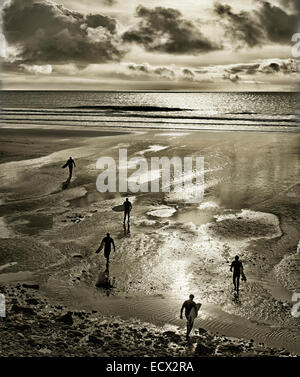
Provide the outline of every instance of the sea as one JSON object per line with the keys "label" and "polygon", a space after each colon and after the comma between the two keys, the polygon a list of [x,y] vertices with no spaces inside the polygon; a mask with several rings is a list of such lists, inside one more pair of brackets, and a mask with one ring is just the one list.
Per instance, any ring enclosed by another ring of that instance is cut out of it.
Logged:
{"label": "sea", "polygon": [[23,125],[85,126],[92,127],[138,129],[209,130],[216,130],[300,132],[300,93],[293,92],[133,92],[75,91],[1,91],[1,122],[6,124]]}

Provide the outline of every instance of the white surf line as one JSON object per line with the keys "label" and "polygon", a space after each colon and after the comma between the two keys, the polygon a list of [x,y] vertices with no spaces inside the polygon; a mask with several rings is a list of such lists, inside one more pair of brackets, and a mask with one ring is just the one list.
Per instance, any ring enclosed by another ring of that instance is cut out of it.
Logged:
{"label": "white surf line", "polygon": [[12,262],[8,263],[4,265],[0,266],[0,271],[4,271],[3,270],[8,268],[17,264],[17,262]]}
{"label": "white surf line", "polygon": [[138,155],[144,155],[146,153],[154,152],[158,152],[166,149],[170,147],[169,146],[155,145],[150,145],[148,149],[143,150],[136,153]]}

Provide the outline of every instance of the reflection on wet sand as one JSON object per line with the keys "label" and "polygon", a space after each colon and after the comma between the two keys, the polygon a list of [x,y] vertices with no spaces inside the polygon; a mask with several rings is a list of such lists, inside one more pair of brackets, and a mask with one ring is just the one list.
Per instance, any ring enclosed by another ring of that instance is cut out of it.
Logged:
{"label": "reflection on wet sand", "polygon": [[[279,327],[289,326],[297,333],[297,323],[290,318],[283,306],[260,282],[260,277],[270,272],[287,252],[296,252],[299,235],[299,211],[297,207],[297,192],[287,198],[284,193],[297,182],[300,171],[299,147],[300,139],[298,135],[286,135],[210,133],[203,132],[167,140],[171,147],[153,154],[171,156],[201,155],[205,157],[206,183],[205,202],[187,208],[184,191],[171,199],[162,193],[138,193],[131,220],[134,231],[130,236],[130,223],[122,227],[122,217],[117,208],[121,201],[114,193],[100,194],[95,191],[95,181],[98,172],[92,167],[100,154],[114,157],[117,151],[111,148],[119,141],[129,141],[129,156],[156,144],[153,133],[146,136],[135,135],[135,143],[131,143],[133,136],[116,139],[110,138],[94,141],[93,148],[87,147],[76,172],[77,177],[68,191],[59,190],[64,176],[57,177],[57,182],[52,182],[59,161],[65,158],[62,152],[47,164],[44,158],[42,167],[34,164],[20,179],[10,180],[10,199],[19,201],[1,206],[2,213],[12,230],[21,233],[1,241],[0,265],[16,260],[22,270],[44,269],[41,273],[46,293],[50,283],[54,292],[54,300],[60,298],[64,305],[83,306],[88,304],[92,309],[96,308],[108,314],[119,315],[120,307],[113,308],[111,296],[119,297],[125,307],[121,314],[130,318],[137,316],[154,322],[159,320],[177,323],[174,319],[177,302],[163,310],[170,295],[180,300],[192,291],[204,304],[204,308],[211,303],[217,304],[230,316],[235,315],[245,320],[255,317],[257,324],[249,336],[261,337],[260,324],[269,321]],[[231,278],[227,263],[238,251],[250,275],[255,277],[241,287],[241,306],[232,301]],[[105,256],[101,255],[101,272],[99,277],[99,258],[94,252],[100,236],[110,231],[116,242],[116,253],[112,253],[112,260],[109,270],[104,270]],[[245,208],[256,213],[273,213],[283,232],[278,231],[277,223],[267,228],[254,218],[244,219],[240,211]],[[142,303],[137,307],[131,308],[126,302],[125,296],[148,298],[155,295],[164,295],[161,305],[154,299],[151,311]],[[160,208],[164,206],[176,205],[176,213],[168,217],[154,217],[150,219],[147,214],[152,207]],[[59,282],[73,290],[74,296],[64,295]],[[225,213],[234,216],[217,222],[217,217]],[[80,221],[74,221],[74,209],[80,212]],[[25,225],[21,223],[25,217],[35,226]],[[101,290],[109,296],[103,305]],[[217,329],[222,329],[223,319],[221,315]],[[260,226],[259,239],[252,238]],[[54,220],[49,224],[44,222],[47,216]],[[281,274],[286,277],[290,274],[288,268]],[[100,299],[96,302],[90,295],[94,294]],[[75,254],[81,254],[82,258],[71,258]],[[29,197],[30,203],[20,200]],[[8,192],[4,186],[3,195]],[[46,184],[41,178],[47,177]],[[240,329],[246,328],[242,322]],[[48,268],[51,263],[56,266]]]}
{"label": "reflection on wet sand", "polygon": [[114,288],[114,287],[111,283],[110,277],[109,274],[109,268],[106,268],[106,270],[100,273],[97,280],[96,285],[97,288],[103,288],[105,291],[107,296],[109,296],[111,292],[112,288]]}

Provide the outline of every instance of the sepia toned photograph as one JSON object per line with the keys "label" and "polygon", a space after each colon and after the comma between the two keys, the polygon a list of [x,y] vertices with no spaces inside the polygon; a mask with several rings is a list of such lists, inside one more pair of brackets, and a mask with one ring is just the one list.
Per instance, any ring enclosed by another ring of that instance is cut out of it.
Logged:
{"label": "sepia toned photograph", "polygon": [[133,374],[168,372],[198,373],[201,360],[214,359],[218,363],[225,359],[297,359],[300,355],[300,107],[299,80],[300,56],[300,0],[0,0],[0,120],[0,359],[25,358],[53,359],[90,358],[99,359],[99,371]]}

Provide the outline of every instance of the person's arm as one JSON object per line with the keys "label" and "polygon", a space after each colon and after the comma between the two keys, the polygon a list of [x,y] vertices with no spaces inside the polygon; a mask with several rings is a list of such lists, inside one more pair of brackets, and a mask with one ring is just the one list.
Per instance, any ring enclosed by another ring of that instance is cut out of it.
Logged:
{"label": "person's arm", "polygon": [[241,261],[240,267],[241,273],[242,275],[244,273],[243,269],[243,265]]}
{"label": "person's arm", "polygon": [[132,204],[130,202],[130,212],[132,209]]}
{"label": "person's arm", "polygon": [[112,238],[113,249],[114,247],[114,253],[115,251],[115,245],[113,240]]}
{"label": "person's arm", "polygon": [[76,167],[75,161],[73,160],[74,167]]}
{"label": "person's arm", "polygon": [[232,271],[232,270],[234,263],[232,262],[230,269],[231,273]]}
{"label": "person's arm", "polygon": [[180,313],[180,319],[182,319],[183,309],[184,311],[185,306],[185,302],[184,302],[181,308]]}

